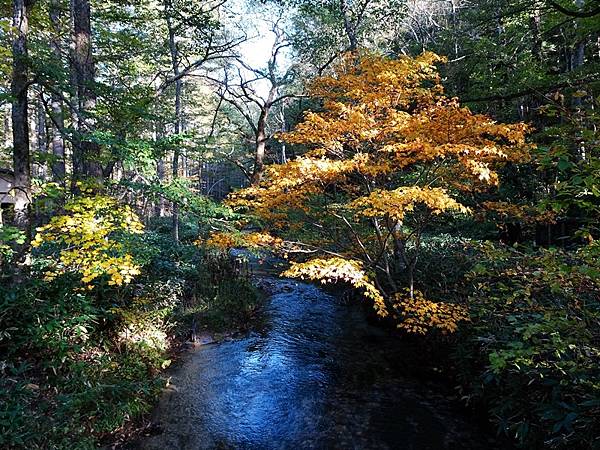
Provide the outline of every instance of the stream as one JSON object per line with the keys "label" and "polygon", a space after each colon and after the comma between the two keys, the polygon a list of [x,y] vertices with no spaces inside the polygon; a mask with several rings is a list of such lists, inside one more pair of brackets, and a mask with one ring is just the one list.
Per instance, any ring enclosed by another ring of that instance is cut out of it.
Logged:
{"label": "stream", "polygon": [[369,324],[360,305],[332,296],[314,285],[271,277],[260,277],[258,282],[270,293],[265,305],[265,328],[235,339],[201,346],[192,352],[176,370],[155,414],[159,431],[142,442],[143,449],[288,449],[486,449],[500,448],[459,406],[425,382],[403,374],[393,362],[403,357],[402,341],[388,332]]}

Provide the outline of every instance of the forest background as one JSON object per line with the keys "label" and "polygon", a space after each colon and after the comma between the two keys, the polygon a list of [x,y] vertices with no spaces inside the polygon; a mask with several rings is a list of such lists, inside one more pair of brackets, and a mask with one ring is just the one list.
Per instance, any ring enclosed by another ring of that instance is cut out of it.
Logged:
{"label": "forest background", "polygon": [[600,292],[599,201],[600,3],[596,0],[376,0],[237,2],[222,0],[138,0],[130,2],[83,0],[0,0],[0,203],[0,445],[7,448],[89,448],[124,437],[151,408],[164,382],[160,376],[192,329],[230,330],[242,327],[259,309],[259,295],[227,252],[231,246],[274,251],[291,260],[287,275],[351,286],[358,300],[375,306],[381,325],[423,343],[468,406],[486,411],[498,430],[524,448],[593,448],[600,445]]}

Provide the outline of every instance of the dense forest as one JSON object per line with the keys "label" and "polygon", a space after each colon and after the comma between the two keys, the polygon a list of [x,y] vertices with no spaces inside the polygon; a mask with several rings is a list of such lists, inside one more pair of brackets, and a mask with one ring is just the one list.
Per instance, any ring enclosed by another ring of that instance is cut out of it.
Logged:
{"label": "dense forest", "polygon": [[167,382],[169,367],[201,332],[224,336],[250,329],[260,318],[265,296],[247,261],[282,260],[281,277],[319,283],[363,306],[363,314],[379,328],[420,349],[419,357],[407,353],[404,363],[433,381],[451,387],[460,407],[480,417],[508,448],[600,449],[600,23],[599,0],[133,0],[1,0],[0,5],[0,339],[0,447],[61,449],[124,445],[140,433]]}

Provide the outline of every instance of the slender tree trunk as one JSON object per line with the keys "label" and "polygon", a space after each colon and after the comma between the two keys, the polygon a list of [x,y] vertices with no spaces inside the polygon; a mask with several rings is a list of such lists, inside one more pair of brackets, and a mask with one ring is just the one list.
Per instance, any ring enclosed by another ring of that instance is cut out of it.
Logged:
{"label": "slender tree trunk", "polygon": [[[166,171],[164,158],[160,156],[157,161],[157,168],[156,166],[158,181],[162,184],[165,179],[166,175]],[[164,125],[161,120],[157,120],[154,124],[154,138],[155,142],[157,142],[164,137],[165,132]],[[158,197],[158,201],[155,205],[155,215],[162,218],[165,214],[165,200],[162,195]]]}
{"label": "slender tree trunk", "polygon": [[[175,109],[176,113],[175,128],[175,134],[178,135],[181,131],[180,117],[181,113],[181,80],[176,81],[176,92]],[[179,229],[180,223],[179,218],[179,206],[177,202],[172,202],[172,232],[173,238],[177,243],[179,240]],[[179,144],[176,144],[173,154],[172,169],[173,181],[179,176],[179,171],[180,151],[178,147]]]}
{"label": "slender tree trunk", "polygon": [[[45,154],[48,150],[46,116],[45,109],[41,99],[38,99],[36,106],[36,138],[37,150],[40,156]],[[38,162],[38,167],[37,176],[43,179],[46,179],[47,171],[46,158],[43,158],[41,162]]]}
{"label": "slender tree trunk", "polygon": [[[576,43],[574,48],[571,54],[571,59],[570,70],[576,70],[584,64],[585,50],[585,39],[582,39]],[[580,107],[581,105],[581,97],[574,97],[572,100],[573,106]],[[575,0],[575,4],[577,8],[581,11],[584,6],[584,0]],[[576,21],[574,24],[574,28],[577,29],[578,25]]]}
{"label": "slender tree trunk", "polygon": [[[175,31],[171,19],[171,2],[168,1],[165,11],[166,18],[169,35],[169,46],[170,50],[173,74],[176,79],[175,86],[175,115],[174,134],[181,134],[182,116],[181,100],[182,94],[182,81],[179,77],[179,57],[177,45],[175,38]],[[172,234],[173,238],[177,243],[179,240],[179,207],[176,202],[172,202]],[[174,181],[178,177],[179,173],[180,150],[176,144],[173,154],[172,171]]]}
{"label": "slender tree trunk", "polygon": [[[159,182],[163,182],[165,178],[166,173],[164,160],[161,156],[157,162],[157,174]],[[156,205],[155,215],[162,218],[165,214],[165,200],[163,196],[160,196]]]}
{"label": "slender tree trunk", "polygon": [[451,18],[453,39],[454,53],[454,58],[458,58],[459,51],[458,36],[459,36],[458,31],[458,13],[457,9],[456,0],[450,0],[451,12]]}
{"label": "slender tree trunk", "polygon": [[530,20],[530,29],[532,38],[532,54],[537,62],[541,62],[542,54],[541,55],[542,49],[541,24],[541,14],[539,8],[535,8],[531,13]]}
{"label": "slender tree trunk", "polygon": [[203,173],[202,168],[203,162],[202,164],[202,159],[198,159],[198,194],[202,195],[202,179]]}
{"label": "slender tree trunk", "polygon": [[[63,184],[65,180],[66,173],[65,150],[65,145],[61,130],[64,129],[64,121],[62,104],[56,96],[52,96],[51,105],[53,119],[52,132],[52,139],[51,144],[53,157],[52,170],[53,179],[57,182]],[[53,124],[55,120],[58,124]]]}
{"label": "slender tree trunk", "polygon": [[90,115],[96,107],[96,96],[94,90],[94,84],[95,66],[92,54],[91,19],[90,0],[72,0],[73,30],[73,56],[72,60],[74,77],[76,82],[78,109],[77,132],[74,141],[74,179],[85,177],[93,178],[98,182],[102,182],[102,170],[100,160],[100,146],[90,140],[89,134],[94,131],[95,125]]}
{"label": "slender tree trunk", "polygon": [[9,104],[8,108],[3,110],[3,122],[4,136],[3,134],[4,141],[3,143],[6,148],[12,148],[12,137],[11,116],[12,108]]}
{"label": "slender tree trunk", "polygon": [[[580,40],[576,43],[571,56],[571,70],[576,70],[584,65],[586,38],[580,38]],[[585,160],[587,157],[587,151],[585,143],[585,139],[583,139],[582,134],[585,128],[584,124],[580,122],[574,141],[575,147],[575,153],[580,160]],[[572,101],[572,106],[578,109],[582,109],[582,98],[579,96],[573,96]],[[575,0],[575,4],[579,11],[583,10],[584,4],[584,0]],[[573,26],[577,29],[578,25],[576,21]]]}
{"label": "slender tree trunk", "polygon": [[43,103],[40,98],[36,103],[36,135],[37,151],[41,153],[46,153],[48,148],[47,141],[47,132],[46,119],[47,119]]}
{"label": "slender tree trunk", "polygon": [[[52,92],[50,113],[52,118],[52,136],[51,145],[53,160],[51,169],[54,181],[63,184],[66,174],[65,157],[65,146],[62,134],[64,127],[64,120],[62,100],[57,92]],[[52,38],[50,42],[50,47],[57,65],[61,66],[62,56],[60,39],[61,25],[60,20],[61,12],[59,0],[52,0],[50,4],[49,16],[52,28]]]}
{"label": "slender tree trunk", "polygon": [[185,153],[184,151],[183,154],[181,156],[182,174],[184,178],[188,178],[189,176],[189,162]]}
{"label": "slender tree trunk", "polygon": [[13,25],[15,32],[12,49],[13,53],[13,69],[11,86],[12,102],[13,165],[14,177],[15,203],[14,207],[15,215],[15,225],[30,234],[30,203],[31,197],[30,154],[28,103],[28,93],[29,81],[27,41],[28,29],[28,14],[33,2],[26,0],[13,0]]}
{"label": "slender tree trunk", "polygon": [[[184,147],[181,152],[180,157],[181,173],[184,178],[189,178],[189,161],[187,157],[187,153]],[[180,133],[184,133],[188,127],[183,109],[183,86],[182,84],[180,94],[179,92],[180,98],[180,121],[179,119],[180,127]]]}
{"label": "slender tree trunk", "polygon": [[[287,132],[286,120],[285,115],[285,103],[281,106],[280,110],[281,130],[282,134],[283,133]],[[287,159],[286,148],[285,142],[281,142],[281,154],[280,163],[283,164],[287,163]]]}
{"label": "slender tree trunk", "polygon": [[269,111],[267,108],[263,108],[257,123],[255,156],[254,167],[250,182],[253,186],[259,184],[262,179],[265,166],[264,162],[266,151],[266,142],[267,138],[266,133],[266,122]]}
{"label": "slender tree trunk", "polygon": [[[574,62],[572,66],[574,70],[584,64],[585,48],[585,39],[581,39],[576,45],[574,55]],[[584,9],[584,0],[575,0],[575,4],[580,11]]]}
{"label": "slender tree trunk", "polygon": [[346,0],[340,0],[340,9],[343,16],[344,26],[345,31],[349,42],[349,46],[348,50],[352,52],[356,51],[358,47],[358,42],[356,34],[356,25],[352,24],[348,6]]}
{"label": "slender tree trunk", "polygon": [[[585,51],[585,39],[582,39],[575,44],[570,53],[570,70],[574,70],[583,65],[584,61]],[[581,11],[584,6],[584,0],[575,0],[575,6]],[[576,30],[578,28],[578,24],[576,21],[573,26]],[[580,99],[576,99],[578,106],[580,103]]]}

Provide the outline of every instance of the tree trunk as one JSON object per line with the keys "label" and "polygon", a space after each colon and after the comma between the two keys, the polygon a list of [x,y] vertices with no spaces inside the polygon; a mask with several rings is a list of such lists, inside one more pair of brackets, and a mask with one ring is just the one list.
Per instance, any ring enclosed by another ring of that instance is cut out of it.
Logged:
{"label": "tree trunk", "polygon": [[[161,156],[157,162],[157,173],[158,179],[161,184],[165,178],[166,173],[164,160]],[[156,206],[155,215],[162,218],[165,214],[165,198],[161,195],[158,199]]]}
{"label": "tree trunk", "polygon": [[[285,134],[288,130],[286,125],[285,108],[285,104],[284,102],[281,106],[280,111],[281,129],[280,131]],[[280,163],[283,164],[287,163],[286,145],[283,141],[281,144],[281,152]]]}
{"label": "tree trunk", "polygon": [[[177,135],[181,133],[181,125],[180,121],[181,111],[181,80],[176,80],[175,110],[176,116],[174,133]],[[179,242],[179,206],[177,202],[172,202],[172,231],[173,239],[177,242]],[[173,180],[179,177],[179,169],[180,151],[178,147],[179,144],[176,144],[173,154],[172,169]]]}
{"label": "tree trunk", "polygon": [[[572,71],[577,69],[584,64],[585,50],[585,39],[582,38],[579,42],[576,43],[571,56],[571,61],[570,68]],[[584,0],[575,0],[575,5],[580,12],[584,6]],[[573,106],[580,107],[581,105],[581,97],[573,97]],[[574,25],[575,30],[579,27],[576,21]]]}
{"label": "tree trunk", "polygon": [[[41,155],[46,154],[48,149],[47,140],[46,113],[41,99],[38,99],[36,106],[36,136],[37,152]],[[41,158],[41,162],[38,162],[37,176],[44,180],[46,179],[47,169],[46,163],[47,159],[45,158]]]}
{"label": "tree trunk", "polygon": [[3,110],[3,141],[4,147],[8,148],[12,148],[12,134],[11,117],[11,113],[12,109],[10,105],[8,108]]}
{"label": "tree trunk", "polygon": [[[164,138],[165,132],[164,125],[161,119],[154,122],[154,139],[155,143],[159,143],[160,139]],[[166,175],[165,162],[163,156],[160,156],[157,161],[157,165],[156,167],[158,180],[161,185],[165,179]],[[155,216],[164,217],[165,213],[165,200],[164,196],[160,195],[156,204],[155,205]]]}
{"label": "tree trunk", "polygon": [[29,83],[27,37],[28,31],[28,12],[34,1],[22,0],[13,0],[13,25],[15,32],[12,49],[13,53],[13,69],[11,87],[12,105],[13,162],[14,178],[15,216],[14,221],[16,225],[30,235],[30,216],[29,211],[31,195],[30,160],[29,122],[28,113],[28,91]]}
{"label": "tree trunk", "polygon": [[264,170],[264,161],[266,150],[266,121],[268,113],[268,110],[264,109],[261,112],[257,125],[255,156],[254,167],[250,182],[252,185],[256,185],[260,183]]}
{"label": "tree trunk", "polygon": [[94,81],[95,67],[92,54],[91,21],[90,0],[72,0],[73,29],[74,35],[72,65],[73,63],[73,72],[76,84],[78,109],[77,126],[77,132],[74,139],[73,163],[75,181],[84,177],[94,178],[97,182],[102,182],[102,170],[100,162],[100,146],[96,143],[91,141],[89,135],[96,129],[91,115],[96,105],[96,97],[94,91]]}
{"label": "tree trunk", "polygon": [[[581,38],[575,45],[575,47],[571,56],[571,70],[576,70],[584,65],[585,53],[585,45],[586,41],[585,38]],[[575,153],[579,160],[586,160],[587,156],[587,149],[582,134],[584,130],[584,124],[581,123],[574,140],[575,148]],[[582,106],[582,98],[579,96],[572,96],[572,106],[580,110]],[[578,10],[582,12],[584,5],[584,0],[575,0],[575,4]],[[573,26],[577,29],[578,25],[576,21]]]}
{"label": "tree trunk", "polygon": [[[173,74],[176,79],[175,86],[175,115],[174,134],[177,135],[181,133],[182,117],[181,105],[182,87],[182,81],[179,77],[179,57],[177,45],[175,39],[175,31],[171,19],[170,12],[171,3],[169,0],[165,8],[165,13],[169,36],[169,46],[171,58]],[[179,207],[176,202],[172,202],[172,234],[173,238],[177,243],[179,240]],[[173,181],[179,176],[179,169],[180,151],[177,144],[174,149],[172,167]]]}
{"label": "tree trunk", "polygon": [[530,25],[529,27],[531,32],[532,46],[532,54],[537,62],[541,62],[542,58],[542,47],[541,24],[541,14],[539,8],[535,8],[531,13],[530,20]]}
{"label": "tree trunk", "polygon": [[203,195],[202,188],[202,161],[200,157],[197,161],[197,179],[198,181],[197,188],[199,195]]}
{"label": "tree trunk", "polygon": [[450,0],[451,14],[452,33],[453,37],[454,57],[458,59],[459,52],[458,35],[459,37],[458,24],[458,15],[457,6],[454,0]]}
{"label": "tree trunk", "polygon": [[265,167],[264,160],[266,152],[267,132],[267,122],[271,108],[277,92],[277,86],[273,83],[272,85],[267,98],[262,108],[257,122],[255,138],[255,157],[253,173],[252,173],[250,181],[252,185],[256,185],[261,182]]}
{"label": "tree trunk", "polygon": [[349,42],[349,46],[348,50],[352,52],[356,51],[358,47],[358,42],[356,34],[358,24],[352,24],[348,6],[345,0],[340,0],[340,8],[343,18],[344,24],[344,28]]}
{"label": "tree trunk", "polygon": [[[52,92],[50,113],[52,118],[52,135],[51,146],[53,157],[52,168],[51,166],[53,180],[59,183],[64,183],[66,172],[65,161],[64,140],[62,134],[64,127],[64,121],[62,100],[57,92]],[[61,65],[62,57],[60,39],[60,30],[61,32],[60,18],[61,12],[59,0],[52,0],[50,4],[49,16],[52,28],[52,37],[50,43],[50,47],[57,65]]]}
{"label": "tree trunk", "polygon": [[[581,66],[584,64],[585,48],[585,39],[581,39],[576,45],[574,54],[574,58],[573,69]],[[585,3],[584,0],[575,0],[575,4],[580,12],[582,11]],[[577,27],[577,24],[574,25]]]}

